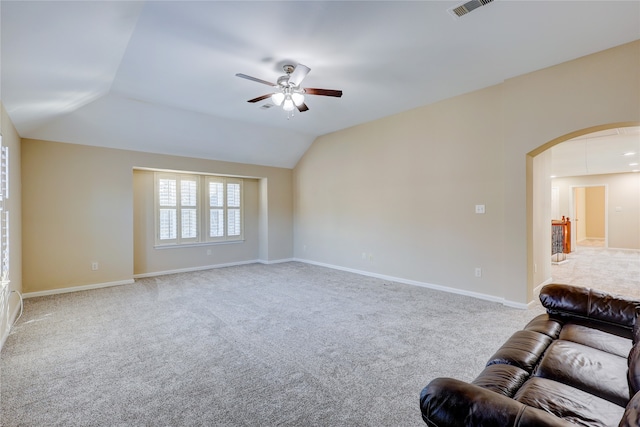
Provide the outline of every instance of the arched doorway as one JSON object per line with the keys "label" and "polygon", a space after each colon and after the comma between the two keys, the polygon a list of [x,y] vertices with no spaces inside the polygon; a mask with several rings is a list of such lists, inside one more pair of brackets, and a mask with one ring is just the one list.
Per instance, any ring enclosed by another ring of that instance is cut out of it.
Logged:
{"label": "arched doorway", "polygon": [[[563,184],[565,188],[553,190],[553,183],[556,178],[552,177],[553,171],[553,157],[552,152],[554,147],[559,148],[564,143],[574,143],[587,136],[610,133],[612,129],[629,128],[640,126],[640,122],[624,122],[591,127],[567,134],[553,140],[528,153],[527,170],[527,197],[528,207],[527,220],[529,229],[527,246],[528,252],[528,270],[530,298],[534,298],[536,290],[543,285],[552,281],[550,249],[551,243],[550,223],[552,218],[552,211],[556,211],[556,215],[564,215],[569,216],[568,211],[569,202],[565,202],[566,206],[564,210],[551,206],[554,195],[557,200],[560,196],[554,192],[564,192],[565,201],[575,198],[574,188],[581,186],[576,184],[577,180],[568,180]],[[640,241],[640,218],[627,230]],[[608,206],[608,212],[618,209],[623,212],[623,206]],[[595,168],[590,175],[608,173]],[[634,199],[637,199],[636,204],[640,204],[640,189]],[[640,245],[640,243],[620,243],[624,245]],[[615,156],[619,157],[626,153],[615,152]],[[636,179],[640,186],[640,173]],[[586,187],[595,185],[592,180]],[[575,210],[571,210],[571,215],[575,215]],[[576,172],[577,175],[585,172]]]}

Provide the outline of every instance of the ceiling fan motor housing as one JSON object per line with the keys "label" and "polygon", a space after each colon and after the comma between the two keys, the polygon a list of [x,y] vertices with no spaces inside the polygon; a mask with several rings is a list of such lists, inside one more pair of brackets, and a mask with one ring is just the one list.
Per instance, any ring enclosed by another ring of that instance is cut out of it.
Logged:
{"label": "ceiling fan motor housing", "polygon": [[289,87],[289,75],[285,75],[287,76],[282,76],[278,78],[277,82],[278,86],[283,87]]}

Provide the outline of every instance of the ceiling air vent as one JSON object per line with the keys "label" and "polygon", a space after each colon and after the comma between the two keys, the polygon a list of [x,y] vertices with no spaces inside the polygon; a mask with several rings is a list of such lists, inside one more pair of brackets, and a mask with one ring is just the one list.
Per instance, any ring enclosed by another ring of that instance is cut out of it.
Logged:
{"label": "ceiling air vent", "polygon": [[461,4],[455,7],[448,9],[448,12],[457,18],[461,17],[482,6],[484,6],[492,2],[494,0],[472,0]]}

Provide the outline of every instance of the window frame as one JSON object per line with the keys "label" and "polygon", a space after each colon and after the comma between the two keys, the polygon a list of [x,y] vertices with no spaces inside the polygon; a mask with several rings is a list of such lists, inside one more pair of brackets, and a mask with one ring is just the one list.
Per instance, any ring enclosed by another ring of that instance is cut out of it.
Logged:
{"label": "window frame", "polygon": [[[163,171],[154,171],[154,247],[158,248],[241,242],[244,241],[244,182],[242,178],[222,176],[218,175]],[[186,205],[182,204],[183,181],[196,181],[196,237],[182,237],[183,231],[183,214],[185,209],[192,209],[192,205]],[[219,208],[223,210],[223,235],[211,237],[210,228],[210,201],[209,182],[218,182],[222,183],[223,206]],[[161,238],[161,209],[175,209],[175,238]],[[175,204],[171,205],[160,204],[160,183],[162,179],[176,180]],[[240,234],[229,235],[228,222],[229,210],[239,210],[239,220]],[[239,206],[228,207],[228,188],[229,184],[239,184]]]}
{"label": "window frame", "polygon": [[[206,185],[204,190],[206,198],[206,203],[203,203],[206,217],[204,221],[206,228],[206,234],[204,234],[206,242],[223,242],[244,241],[244,197],[243,180],[238,178],[208,175],[204,177]],[[223,209],[223,236],[211,236],[210,224],[211,218],[210,216],[211,212],[209,184],[213,182],[223,183],[223,205],[215,208]],[[229,235],[229,210],[234,210],[238,209],[240,217],[240,233],[236,235]],[[228,186],[231,184],[239,184],[240,188],[240,197],[239,207],[228,207]]]}
{"label": "window frame", "polygon": [[9,271],[10,263],[10,249],[9,220],[10,215],[9,208],[9,165],[10,161],[9,154],[9,147],[2,144],[2,134],[0,134],[0,279],[3,288],[9,283],[10,279]]}

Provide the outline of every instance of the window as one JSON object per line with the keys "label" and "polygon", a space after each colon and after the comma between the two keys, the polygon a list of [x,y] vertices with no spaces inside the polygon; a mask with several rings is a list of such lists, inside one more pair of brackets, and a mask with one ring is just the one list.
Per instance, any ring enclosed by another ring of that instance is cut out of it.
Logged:
{"label": "window", "polygon": [[191,175],[175,173],[159,173],[155,173],[156,226],[156,245],[169,245],[229,241],[238,241],[243,239],[242,180],[231,178],[207,175]]}
{"label": "window", "polygon": [[0,280],[4,283],[9,282],[9,213],[8,209],[9,187],[9,148],[2,145],[2,137],[0,134]]}
{"label": "window", "polygon": [[242,181],[238,179],[208,176],[206,182],[207,182],[208,204],[208,231],[207,238],[210,241],[225,240],[238,240],[242,239],[242,205],[241,201],[242,187]]}

